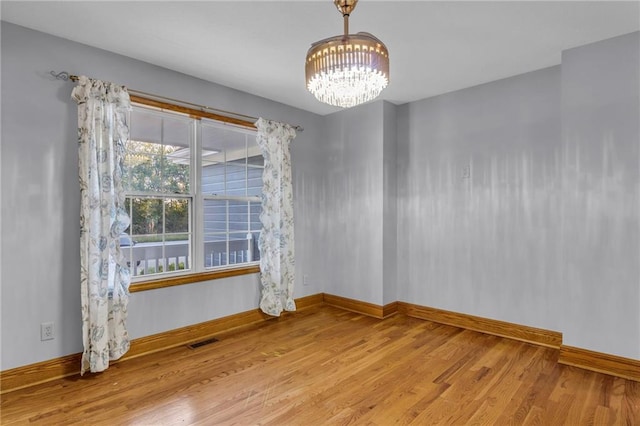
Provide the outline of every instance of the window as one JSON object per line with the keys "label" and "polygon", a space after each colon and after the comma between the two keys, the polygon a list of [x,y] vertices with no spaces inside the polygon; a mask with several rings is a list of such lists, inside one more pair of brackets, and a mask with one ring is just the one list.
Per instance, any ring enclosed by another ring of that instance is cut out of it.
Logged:
{"label": "window", "polygon": [[257,261],[259,257],[257,243],[261,227],[260,221],[263,159],[255,141],[255,133],[241,132],[223,127],[213,121],[203,121],[201,126],[202,142],[202,189],[204,209],[204,264],[205,268]]}
{"label": "window", "polygon": [[125,203],[132,224],[119,239],[135,282],[151,277],[199,272],[259,261],[257,245],[261,227],[260,220],[263,159],[256,144],[255,131],[213,120],[150,107],[135,105],[131,114],[130,125],[130,139],[127,144],[123,172],[123,183],[126,195]]}

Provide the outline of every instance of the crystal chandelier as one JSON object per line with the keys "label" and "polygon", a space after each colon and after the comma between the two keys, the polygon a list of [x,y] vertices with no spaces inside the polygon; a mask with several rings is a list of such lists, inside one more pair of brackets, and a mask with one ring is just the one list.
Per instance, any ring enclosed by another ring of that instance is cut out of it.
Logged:
{"label": "crystal chandelier", "polygon": [[361,32],[354,34],[349,34],[349,16],[359,0],[333,0],[344,19],[344,35],[335,36],[313,43],[306,56],[306,81],[308,90],[320,101],[332,105],[347,108],[375,99],[388,84],[389,80],[389,56],[388,51],[384,43],[369,33]]}

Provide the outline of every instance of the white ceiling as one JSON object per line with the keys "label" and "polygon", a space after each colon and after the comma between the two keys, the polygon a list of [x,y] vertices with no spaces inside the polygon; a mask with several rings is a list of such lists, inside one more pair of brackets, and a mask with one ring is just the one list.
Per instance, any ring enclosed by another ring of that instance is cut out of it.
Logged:
{"label": "white ceiling", "polygon": [[[235,1],[100,2],[96,1],[1,1],[1,16],[3,20],[134,58],[320,114],[327,114],[338,109],[320,103],[306,91],[304,79],[304,61],[307,50],[312,42],[342,33],[342,18],[331,1]],[[400,104],[559,64],[562,50],[640,30],[640,2],[586,1],[511,2],[405,1],[361,0],[350,17],[350,32],[367,31],[380,38],[389,48],[391,61],[390,84],[380,97],[389,101]],[[78,74],[83,70],[67,70]]]}

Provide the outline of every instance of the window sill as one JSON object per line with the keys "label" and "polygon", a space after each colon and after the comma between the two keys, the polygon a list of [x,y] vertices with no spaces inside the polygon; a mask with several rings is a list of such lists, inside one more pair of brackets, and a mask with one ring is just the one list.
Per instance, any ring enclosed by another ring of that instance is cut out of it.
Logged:
{"label": "window sill", "polygon": [[259,265],[250,265],[248,266],[196,273],[170,277],[164,277],[131,284],[129,288],[130,293],[140,292],[150,290],[182,285],[218,279],[249,274],[259,273],[260,269]]}

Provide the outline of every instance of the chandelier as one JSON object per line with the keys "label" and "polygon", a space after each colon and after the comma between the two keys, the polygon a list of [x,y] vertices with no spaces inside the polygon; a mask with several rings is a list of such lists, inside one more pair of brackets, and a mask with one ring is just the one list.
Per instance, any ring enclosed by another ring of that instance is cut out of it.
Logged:
{"label": "chandelier", "polygon": [[371,34],[364,32],[349,34],[349,16],[359,0],[333,0],[344,19],[344,35],[335,36],[313,43],[307,53],[306,60],[306,82],[308,90],[320,101],[332,105],[347,108],[375,99],[388,84],[389,80],[389,56],[388,51],[384,43]]}

